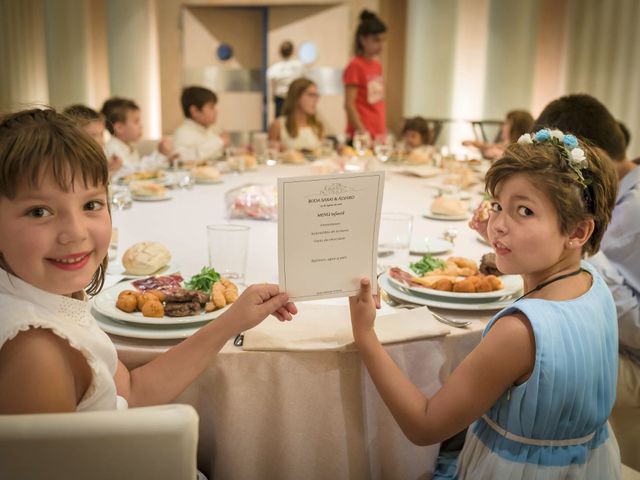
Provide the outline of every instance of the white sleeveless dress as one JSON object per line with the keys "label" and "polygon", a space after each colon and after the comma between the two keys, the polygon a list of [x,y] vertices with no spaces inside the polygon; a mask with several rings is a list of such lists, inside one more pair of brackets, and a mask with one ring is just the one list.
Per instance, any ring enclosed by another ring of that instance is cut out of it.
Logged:
{"label": "white sleeveless dress", "polygon": [[114,380],[117,364],[117,354],[114,346],[110,339],[98,326],[90,312],[88,302],[50,293],[36,288],[17,277],[0,268],[0,348],[20,332],[35,328],[48,329],[68,342],[70,346],[82,353],[92,371],[92,382],[77,406],[77,411],[85,411],[108,410],[126,408],[126,400],[121,397],[117,398]]}
{"label": "white sleeveless dress", "polygon": [[285,148],[285,149],[302,150],[315,150],[321,148],[321,140],[312,128],[308,126],[299,128],[297,137],[291,137],[286,128],[286,117],[279,117],[281,141]]}

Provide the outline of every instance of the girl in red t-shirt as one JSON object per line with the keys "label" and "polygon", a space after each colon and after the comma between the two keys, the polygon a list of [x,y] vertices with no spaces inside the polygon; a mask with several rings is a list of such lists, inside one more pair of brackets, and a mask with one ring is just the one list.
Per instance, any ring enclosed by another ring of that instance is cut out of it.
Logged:
{"label": "girl in red t-shirt", "polygon": [[376,58],[382,51],[386,26],[375,14],[364,9],[360,15],[360,22],[355,35],[355,51],[356,55],[350,62],[343,75],[343,81],[345,85],[345,107],[348,121],[347,132],[351,137],[356,132],[368,132],[373,139],[386,131],[385,121],[384,88],[381,64]]}

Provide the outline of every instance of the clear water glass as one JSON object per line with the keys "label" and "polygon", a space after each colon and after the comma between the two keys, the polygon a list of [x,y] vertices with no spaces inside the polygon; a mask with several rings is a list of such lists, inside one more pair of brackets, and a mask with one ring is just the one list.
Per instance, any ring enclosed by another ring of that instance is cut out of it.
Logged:
{"label": "clear water glass", "polygon": [[368,132],[355,132],[353,136],[353,141],[352,139],[353,147],[359,156],[364,156],[370,148],[371,144],[371,138]]}

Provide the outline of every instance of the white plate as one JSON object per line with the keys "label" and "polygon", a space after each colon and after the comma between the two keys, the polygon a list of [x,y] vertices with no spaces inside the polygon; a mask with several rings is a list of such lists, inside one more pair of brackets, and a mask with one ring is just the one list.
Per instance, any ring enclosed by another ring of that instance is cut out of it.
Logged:
{"label": "white plate", "polygon": [[521,291],[523,287],[523,281],[521,276],[517,275],[504,275],[500,277],[505,288],[489,292],[470,293],[442,291],[423,287],[409,286],[389,276],[389,282],[397,288],[409,293],[424,296],[432,297],[443,301],[460,300],[469,300],[486,301],[486,299],[493,300],[506,296],[511,296]]}
{"label": "white plate", "polygon": [[449,301],[443,301],[430,297],[424,297],[416,295],[412,295],[404,291],[397,288],[389,281],[389,277],[387,273],[383,273],[378,279],[380,287],[386,291],[391,296],[399,300],[420,305],[446,309],[463,310],[500,310],[511,305],[515,299],[511,298],[501,301],[496,301],[474,302],[472,301],[456,302],[454,298]]}
{"label": "white plate", "polygon": [[107,269],[107,273],[111,275],[119,275],[123,276],[127,278],[145,278],[152,275],[157,275],[173,273],[179,272],[179,267],[177,263],[170,262],[168,265],[166,265],[157,271],[150,274],[140,275],[131,274],[126,271],[122,263],[113,261],[115,262],[110,262]]}
{"label": "white plate", "polygon": [[203,179],[195,178],[195,183],[204,185],[209,184],[216,184],[223,183],[223,179],[222,178],[214,179]]}
{"label": "white plate", "polygon": [[101,329],[108,333],[125,337],[159,340],[166,339],[174,339],[187,338],[197,331],[202,325],[197,324],[185,325],[172,325],[152,327],[148,325],[144,325],[120,323],[100,314],[93,308],[91,312]]}
{"label": "white plate", "polygon": [[122,282],[101,292],[91,300],[92,306],[99,313],[113,320],[137,324],[151,325],[155,326],[162,325],[171,325],[192,324],[207,321],[217,317],[222,313],[227,310],[228,306],[212,312],[183,317],[172,317],[166,316],[159,318],[144,317],[141,312],[128,313],[121,310],[116,307],[116,302],[119,294],[124,290],[135,290],[132,284],[134,280]]}
{"label": "white plate", "polygon": [[418,255],[422,256],[426,254],[439,254],[447,252],[453,249],[453,244],[446,240],[437,238],[422,237],[421,239],[415,240],[411,243],[410,250],[410,255]]}
{"label": "white plate", "polygon": [[157,196],[148,196],[138,195],[132,194],[131,197],[133,200],[138,201],[150,202],[165,201],[170,200],[173,198],[171,196],[167,195],[161,197]]}
{"label": "white plate", "polygon": [[451,221],[460,221],[469,219],[469,214],[467,213],[459,215],[446,215],[433,213],[430,209],[429,211],[422,215],[426,218],[438,220]]}

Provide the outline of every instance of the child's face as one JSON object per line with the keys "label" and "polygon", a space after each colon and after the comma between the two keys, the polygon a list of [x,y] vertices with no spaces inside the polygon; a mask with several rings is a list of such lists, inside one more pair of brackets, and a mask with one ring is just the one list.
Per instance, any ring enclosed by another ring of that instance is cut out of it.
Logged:
{"label": "child's face", "polygon": [[360,42],[363,48],[364,54],[371,57],[381,54],[385,41],[385,34],[372,34],[368,35],[360,36]]}
{"label": "child's face", "polygon": [[543,271],[559,262],[565,251],[568,235],[561,233],[558,213],[546,194],[537,189],[526,174],[515,174],[500,183],[496,189],[488,224],[488,238],[496,253],[497,267],[503,272],[509,274],[531,274]]}
{"label": "child's face", "polygon": [[205,127],[212,125],[216,122],[217,118],[217,107],[215,103],[211,102],[208,102],[203,105],[201,110],[194,106],[191,109],[191,116],[192,120]]}
{"label": "child's face", "polygon": [[92,120],[83,126],[84,131],[88,133],[93,139],[97,141],[100,146],[104,148],[104,134],[105,126],[103,120]]}
{"label": "child's face", "polygon": [[15,199],[0,198],[0,223],[4,226],[0,231],[0,250],[9,269],[16,275],[33,286],[54,294],[69,295],[86,287],[107,254],[111,233],[111,220],[107,208],[107,195],[105,186],[86,188],[80,178],[69,192],[63,192],[50,175],[45,175],[37,188],[21,187]]}
{"label": "child's face", "polygon": [[298,105],[301,111],[307,115],[315,115],[316,113],[319,96],[318,90],[316,85],[312,84],[306,88],[300,96],[298,101]]}
{"label": "child's face", "polygon": [[419,147],[422,143],[422,137],[420,133],[416,131],[412,130],[407,130],[404,134],[403,139],[406,145],[410,148],[414,148]]}
{"label": "child's face", "polygon": [[143,129],[140,110],[128,110],[126,116],[126,122],[115,122],[114,127],[115,135],[121,140],[126,143],[135,143],[142,137]]}

